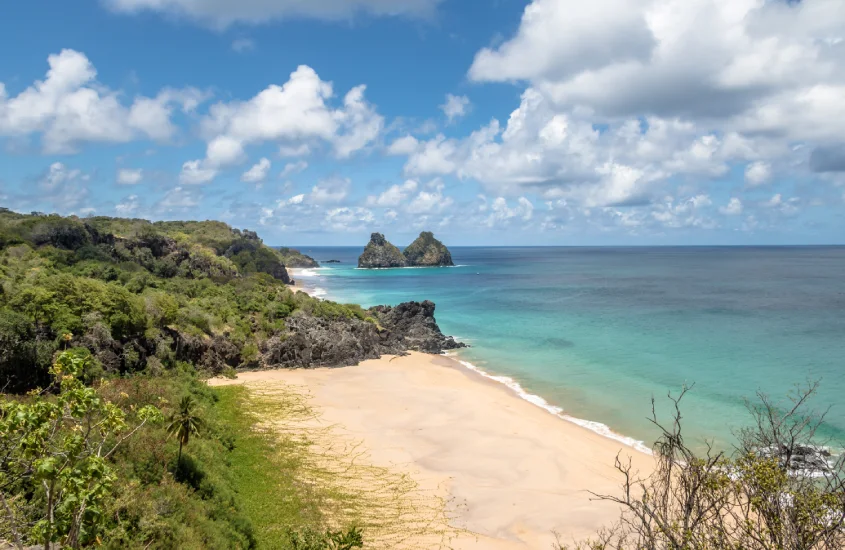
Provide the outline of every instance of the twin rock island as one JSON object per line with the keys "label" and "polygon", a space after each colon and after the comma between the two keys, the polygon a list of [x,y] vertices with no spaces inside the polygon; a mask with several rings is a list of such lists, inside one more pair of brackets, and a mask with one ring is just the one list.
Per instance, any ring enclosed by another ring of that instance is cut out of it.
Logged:
{"label": "twin rock island", "polygon": [[445,245],[434,237],[433,232],[422,232],[417,239],[402,251],[387,240],[382,233],[372,233],[370,241],[358,261],[358,268],[387,268],[454,266],[450,252]]}

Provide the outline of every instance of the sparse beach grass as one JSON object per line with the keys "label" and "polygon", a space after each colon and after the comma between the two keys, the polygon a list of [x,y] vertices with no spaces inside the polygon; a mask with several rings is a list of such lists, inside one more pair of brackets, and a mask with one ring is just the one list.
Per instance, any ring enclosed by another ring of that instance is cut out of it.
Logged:
{"label": "sparse beach grass", "polygon": [[341,529],[356,526],[363,531],[366,547],[390,549],[445,548],[460,531],[450,525],[450,519],[457,514],[456,508],[448,499],[446,490],[422,491],[409,469],[373,466],[360,440],[345,432],[342,427],[324,422],[309,404],[307,389],[278,382],[263,382],[237,386],[217,386],[221,414],[236,436],[231,458],[235,487],[242,498],[244,512],[253,524],[261,548],[288,548],[288,530],[294,527]]}

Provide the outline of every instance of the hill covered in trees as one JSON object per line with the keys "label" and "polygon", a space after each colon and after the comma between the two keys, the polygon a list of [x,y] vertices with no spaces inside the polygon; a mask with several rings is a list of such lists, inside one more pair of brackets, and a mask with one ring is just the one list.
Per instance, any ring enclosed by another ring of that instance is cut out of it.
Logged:
{"label": "hill covered in trees", "polygon": [[323,301],[292,291],[285,262],[304,263],[315,261],[291,249],[276,250],[265,245],[254,232],[238,230],[220,222],[149,222],[144,220],[97,217],[84,219],[40,214],[23,215],[6,210],[0,213],[0,386],[18,393],[49,383],[48,370],[57,349],[83,347],[93,355],[96,373],[120,374],[163,371],[183,360],[212,375],[229,369],[354,364],[361,360],[413,349],[436,351],[458,345],[438,332],[431,306],[405,305],[404,316]]}

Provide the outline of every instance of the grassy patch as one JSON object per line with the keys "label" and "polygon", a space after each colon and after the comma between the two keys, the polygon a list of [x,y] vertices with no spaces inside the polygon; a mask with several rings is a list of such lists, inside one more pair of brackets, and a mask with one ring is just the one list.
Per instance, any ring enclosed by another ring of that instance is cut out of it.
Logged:
{"label": "grassy patch", "polygon": [[368,452],[359,439],[344,432],[343,427],[327,425],[310,406],[307,390],[279,383],[265,383],[215,388],[220,398],[216,406],[221,420],[234,435],[234,449],[230,455],[233,486],[238,493],[242,513],[250,520],[260,548],[290,548],[288,530],[319,532],[357,527],[362,530],[367,547],[389,549],[448,548],[451,540],[460,530],[450,525],[457,512],[455,503],[448,501],[443,490],[423,490],[408,472],[373,465]]}
{"label": "grassy patch", "polygon": [[220,421],[231,435],[233,448],[229,456],[233,486],[238,494],[242,512],[251,521],[260,548],[286,548],[289,544],[287,533],[289,529],[316,528],[323,523],[318,504],[319,499],[312,488],[298,480],[302,473],[303,455],[306,451],[303,444],[292,439],[275,437],[272,430],[263,429],[258,420],[260,414],[267,405],[248,398],[248,390],[241,386],[226,386],[214,389],[220,398],[217,404]]}

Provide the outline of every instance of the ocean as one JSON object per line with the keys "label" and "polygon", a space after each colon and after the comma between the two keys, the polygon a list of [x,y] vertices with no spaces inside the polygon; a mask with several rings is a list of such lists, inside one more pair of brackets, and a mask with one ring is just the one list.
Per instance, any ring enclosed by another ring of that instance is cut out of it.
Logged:
{"label": "ocean", "polygon": [[648,420],[653,396],[660,419],[669,419],[667,392],[676,395],[685,385],[693,387],[682,402],[686,438],[698,447],[709,439],[717,448],[730,449],[735,442],[735,432],[749,421],[745,403],[761,391],[781,401],[799,385],[818,379],[820,386],[812,406],[821,411],[830,408],[821,435],[845,445],[845,247],[642,247],[620,248],[541,247],[450,247],[456,267],[371,270],[356,269],[360,247],[301,247],[302,251],[320,261],[341,260],[301,274],[300,281],[327,299],[366,306],[427,299],[436,302],[436,318],[443,331],[473,346],[458,352],[456,358],[520,392],[522,396],[555,413],[633,445],[650,445],[659,433]]}

